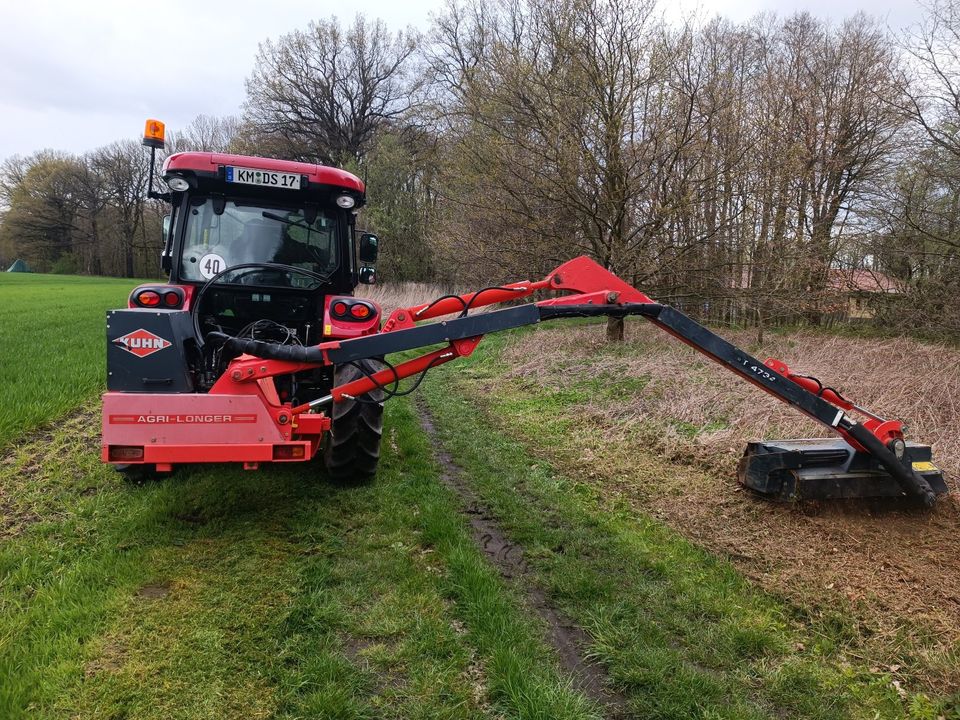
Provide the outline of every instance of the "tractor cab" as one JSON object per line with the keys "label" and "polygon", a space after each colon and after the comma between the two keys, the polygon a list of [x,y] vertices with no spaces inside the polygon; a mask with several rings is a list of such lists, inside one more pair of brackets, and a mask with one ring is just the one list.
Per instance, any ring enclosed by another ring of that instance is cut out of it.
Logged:
{"label": "tractor cab", "polygon": [[162,176],[170,188],[171,218],[161,261],[172,282],[203,284],[215,278],[217,284],[305,290],[325,289],[330,292],[351,293],[359,281],[359,262],[354,248],[355,214],[365,201],[363,182],[347,172],[318,165],[245,156],[190,152],[173,155],[163,165]]}
{"label": "tractor cab", "polygon": [[374,282],[378,240],[375,235],[356,231],[356,215],[365,202],[365,186],[359,178],[340,169],[308,163],[208,152],[184,152],[168,156],[159,175],[167,187],[161,192],[153,191],[153,153],[163,146],[163,123],[148,121],[143,144],[152,147],[150,197],[169,203],[169,213],[164,217],[161,267],[169,275],[169,284],[142,284],[131,293],[129,307],[189,311],[192,330],[184,341],[190,352],[191,379],[196,387],[206,390],[233,357],[205,341],[212,331],[258,340],[307,346],[327,340],[355,337],[379,330],[379,309],[371,302],[352,298],[357,284]]}

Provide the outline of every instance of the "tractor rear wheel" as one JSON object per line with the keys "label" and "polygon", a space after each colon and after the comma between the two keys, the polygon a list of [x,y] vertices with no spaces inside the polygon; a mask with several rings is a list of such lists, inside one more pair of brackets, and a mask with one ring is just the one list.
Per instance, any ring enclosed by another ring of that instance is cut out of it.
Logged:
{"label": "tractor rear wheel", "polygon": [[[379,460],[383,425],[383,391],[378,389],[355,400],[346,400],[333,404],[331,412],[332,425],[327,437],[324,452],[324,460],[327,471],[334,481],[344,483],[360,483],[374,478]],[[382,364],[368,359],[338,366],[334,369],[334,387],[359,379],[382,369]]]}

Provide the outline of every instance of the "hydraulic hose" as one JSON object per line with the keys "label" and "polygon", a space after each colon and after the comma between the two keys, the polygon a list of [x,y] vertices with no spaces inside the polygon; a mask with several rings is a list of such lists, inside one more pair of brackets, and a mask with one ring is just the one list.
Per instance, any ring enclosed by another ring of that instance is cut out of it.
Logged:
{"label": "hydraulic hose", "polygon": [[343,341],[342,349],[330,350],[325,353],[318,348],[293,345],[283,345],[246,338],[235,337],[214,330],[206,335],[207,341],[216,344],[222,344],[225,349],[244,353],[260,358],[309,363],[345,362],[370,357],[382,357],[393,352],[426,346],[436,343],[476,336],[536,323],[544,320],[577,317],[642,315],[655,318],[663,306],[658,304],[633,303],[622,305],[560,305],[550,306],[524,305],[493,312],[422,325],[416,328]]}
{"label": "hydraulic hose", "polygon": [[656,318],[664,306],[658,303],[628,303],[620,305],[582,304],[574,305],[539,305],[540,320],[576,317],[615,317],[620,318],[633,315],[638,315],[650,318]]}
{"label": "hydraulic hose", "polygon": [[207,341],[216,344],[222,344],[225,349],[237,351],[261,358],[295,362],[324,363],[322,351],[315,347],[308,347],[290,344],[284,345],[256,340],[249,338],[238,338],[216,331],[211,331],[207,336]]}

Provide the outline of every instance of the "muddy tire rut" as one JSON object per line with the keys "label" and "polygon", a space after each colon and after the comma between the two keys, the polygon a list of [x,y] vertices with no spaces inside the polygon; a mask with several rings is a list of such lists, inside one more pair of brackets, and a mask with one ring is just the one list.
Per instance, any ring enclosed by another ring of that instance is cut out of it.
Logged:
{"label": "muddy tire rut", "polygon": [[460,511],[469,523],[472,537],[488,559],[504,578],[512,582],[523,594],[527,604],[546,625],[546,639],[554,650],[563,669],[572,679],[574,687],[598,704],[603,710],[606,717],[616,719],[629,717],[627,699],[613,688],[604,668],[587,660],[591,637],[553,605],[544,591],[537,587],[530,573],[523,546],[510,540],[464,478],[461,470],[443,447],[430,410],[422,400],[416,402],[421,426],[431,440],[435,457],[441,469],[441,480],[460,500]]}

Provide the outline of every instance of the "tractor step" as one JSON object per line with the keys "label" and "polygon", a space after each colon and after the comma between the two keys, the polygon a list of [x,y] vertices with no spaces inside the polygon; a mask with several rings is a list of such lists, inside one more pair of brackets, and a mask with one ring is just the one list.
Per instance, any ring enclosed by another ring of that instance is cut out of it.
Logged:
{"label": "tractor step", "polygon": [[[771,499],[783,501],[903,496],[903,490],[897,482],[870,454],[857,451],[840,438],[819,438],[756,442],[749,443],[738,465],[738,478],[741,484]],[[929,445],[907,443],[903,462],[926,480],[936,495],[946,493],[947,489],[942,472],[931,463],[931,449]]]}

